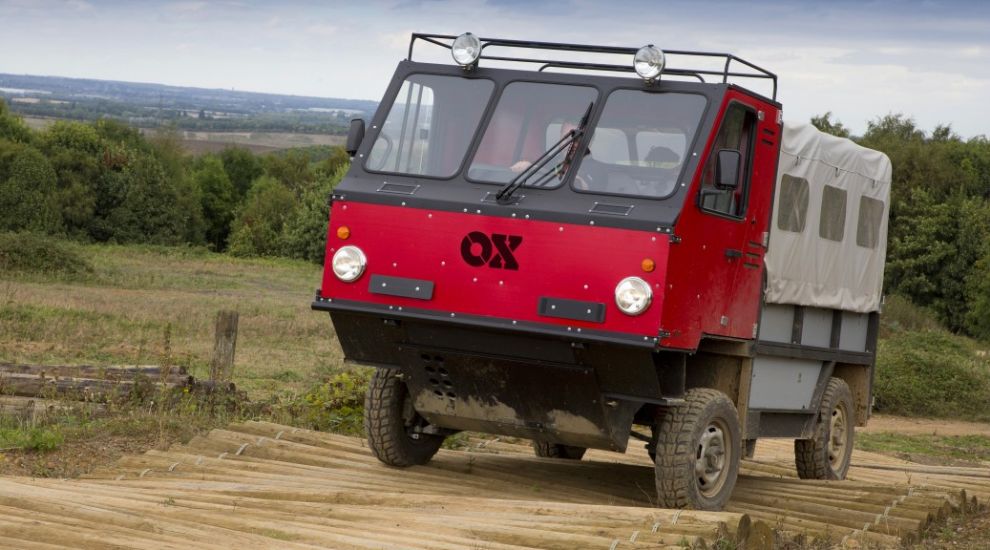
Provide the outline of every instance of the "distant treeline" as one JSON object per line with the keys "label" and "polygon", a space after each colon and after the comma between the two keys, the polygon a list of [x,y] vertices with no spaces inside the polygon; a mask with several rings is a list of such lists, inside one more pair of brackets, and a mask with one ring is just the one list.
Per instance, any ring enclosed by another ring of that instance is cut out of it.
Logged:
{"label": "distant treeline", "polygon": [[[347,155],[339,148],[326,147],[291,150],[259,157],[239,147],[195,158],[185,154],[176,133],[165,130],[148,139],[133,128],[115,121],[58,122],[43,131],[32,131],[0,101],[0,231],[36,231],[85,241],[201,245],[239,255],[281,255],[319,262],[323,259],[328,211],[327,196],[349,165]],[[949,329],[990,340],[990,140],[982,136],[963,141],[947,126],[938,126],[929,134],[903,115],[886,115],[869,122],[865,135],[852,137],[859,144],[885,152],[894,164],[885,292],[898,294],[932,311]],[[850,138],[843,125],[826,114],[811,121],[823,131]]]}
{"label": "distant treeline", "polygon": [[194,158],[185,154],[175,131],[162,131],[148,139],[136,129],[116,121],[74,122],[60,121],[41,131],[31,130],[0,101],[0,231],[34,231],[94,242],[206,245],[216,250],[239,255],[280,255],[320,262],[323,258],[327,217],[327,195],[345,171],[349,158],[338,146],[288,150],[259,157],[240,147]]}

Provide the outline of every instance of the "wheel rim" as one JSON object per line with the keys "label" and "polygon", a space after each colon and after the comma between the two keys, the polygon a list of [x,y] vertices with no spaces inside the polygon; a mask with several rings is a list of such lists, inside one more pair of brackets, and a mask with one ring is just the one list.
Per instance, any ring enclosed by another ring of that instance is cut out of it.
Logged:
{"label": "wheel rim", "polygon": [[829,435],[827,449],[829,462],[834,471],[843,468],[846,459],[847,441],[847,434],[849,427],[847,421],[848,416],[843,405],[839,404],[832,412],[830,420]]}
{"label": "wheel rim", "polygon": [[729,431],[726,425],[720,420],[711,421],[702,433],[697,447],[695,467],[695,472],[699,490],[704,497],[711,497],[717,494],[725,484],[732,456],[732,447],[728,444],[726,435]]}

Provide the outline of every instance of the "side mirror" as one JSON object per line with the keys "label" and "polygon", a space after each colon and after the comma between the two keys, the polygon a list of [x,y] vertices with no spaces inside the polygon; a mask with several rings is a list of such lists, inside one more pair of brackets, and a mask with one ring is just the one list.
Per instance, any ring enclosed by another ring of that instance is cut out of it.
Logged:
{"label": "side mirror", "polygon": [[738,150],[730,149],[722,149],[717,152],[717,156],[715,170],[715,188],[722,190],[735,190],[738,186],[738,179],[741,162],[741,154]]}
{"label": "side mirror", "polygon": [[347,138],[345,150],[352,157],[355,155],[360,146],[365,134],[365,121],[359,118],[350,120],[350,126]]}

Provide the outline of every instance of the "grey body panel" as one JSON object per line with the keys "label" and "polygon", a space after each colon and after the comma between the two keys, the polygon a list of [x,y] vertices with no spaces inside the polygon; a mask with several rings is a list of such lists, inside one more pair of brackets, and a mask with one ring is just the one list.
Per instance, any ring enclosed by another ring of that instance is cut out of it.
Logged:
{"label": "grey body panel", "polygon": [[784,343],[790,343],[793,331],[794,315],[794,307],[789,305],[766,304],[761,314],[760,339],[766,341]]}
{"label": "grey body panel", "polygon": [[821,361],[765,356],[754,358],[749,408],[754,409],[762,409],[804,411],[812,409],[812,401],[822,367]]}
{"label": "grey body panel", "polygon": [[806,307],[804,313],[801,340],[801,345],[825,348],[830,347],[833,313],[833,311],[829,309]]}
{"label": "grey body panel", "polygon": [[843,311],[842,314],[842,322],[839,340],[839,347],[841,350],[863,352],[867,351],[867,346],[869,315],[867,314]]}

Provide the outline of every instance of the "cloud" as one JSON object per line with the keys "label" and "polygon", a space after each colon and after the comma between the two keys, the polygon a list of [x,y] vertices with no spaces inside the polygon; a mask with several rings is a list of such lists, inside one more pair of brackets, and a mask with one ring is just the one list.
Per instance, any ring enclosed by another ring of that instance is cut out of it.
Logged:
{"label": "cloud", "polygon": [[306,27],[306,33],[316,36],[323,37],[334,37],[338,32],[338,27],[334,25],[323,23],[319,24],[314,24]]}

